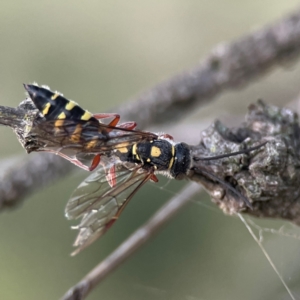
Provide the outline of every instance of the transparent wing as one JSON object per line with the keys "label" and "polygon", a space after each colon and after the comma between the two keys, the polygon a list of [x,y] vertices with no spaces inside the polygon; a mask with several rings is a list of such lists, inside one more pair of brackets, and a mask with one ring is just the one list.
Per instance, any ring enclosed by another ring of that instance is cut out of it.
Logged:
{"label": "transparent wing", "polygon": [[96,120],[85,121],[79,120],[43,120],[34,124],[29,135],[28,142],[31,146],[32,151],[42,151],[51,152],[61,156],[82,168],[87,169],[90,165],[81,158],[88,154],[108,154],[113,150],[125,147],[144,140],[151,140],[157,138],[157,135],[153,133],[127,129],[125,128],[114,127],[101,123]]}
{"label": "transparent wing", "polygon": [[[55,148],[68,147],[76,147],[84,149],[86,146],[86,151],[100,150],[102,149],[106,150],[117,146],[122,143],[129,142],[137,142],[146,139],[151,140],[149,139],[157,138],[157,135],[153,133],[136,130],[132,130],[124,128],[114,127],[95,121],[67,120],[50,120],[48,121],[43,121],[39,122],[33,126],[32,131],[40,140],[45,142],[45,146]],[[90,141],[98,141],[98,143],[90,144]]]}
{"label": "transparent wing", "polygon": [[82,217],[80,224],[74,228],[80,230],[73,246],[78,247],[71,255],[75,255],[88,246],[105,233],[117,219],[129,201],[140,187],[151,178],[152,172],[145,170],[134,164],[125,164],[121,163],[114,163],[116,183],[112,188],[107,180],[107,174],[112,165],[107,163],[102,165],[77,188],[68,202],[65,211],[67,219],[74,219]]}

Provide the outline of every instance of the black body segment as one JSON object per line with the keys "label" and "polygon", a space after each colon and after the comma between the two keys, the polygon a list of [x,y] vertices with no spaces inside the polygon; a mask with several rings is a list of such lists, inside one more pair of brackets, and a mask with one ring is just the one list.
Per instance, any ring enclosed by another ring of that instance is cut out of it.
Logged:
{"label": "black body segment", "polygon": [[175,178],[180,175],[182,174],[186,174],[189,169],[190,169],[191,161],[191,155],[190,153],[191,151],[188,145],[184,143],[179,143],[175,145],[175,159],[171,169],[170,170],[171,176]]}
{"label": "black body segment", "polygon": [[155,170],[160,171],[164,171],[169,169],[170,162],[174,155],[173,145],[166,140],[158,139],[151,142],[142,142],[137,144],[136,149],[136,158],[141,160],[145,165],[149,165],[154,166]]}
{"label": "black body segment", "polygon": [[97,120],[92,116],[93,115],[79,106],[73,101],[67,99],[60,94],[59,93],[55,93],[48,89],[34,85],[25,85],[24,86],[30,97],[35,105],[44,116],[48,120],[55,120],[59,119],[76,120],[88,121],[92,119]]}
{"label": "black body segment", "polygon": [[169,172],[171,177],[176,178],[177,176],[186,174],[190,167],[191,161],[190,149],[188,145],[184,143],[172,143],[167,139],[161,138],[151,140],[137,143],[116,153],[120,160],[139,164],[142,164],[142,167],[146,169],[154,169],[154,171],[162,171]]}

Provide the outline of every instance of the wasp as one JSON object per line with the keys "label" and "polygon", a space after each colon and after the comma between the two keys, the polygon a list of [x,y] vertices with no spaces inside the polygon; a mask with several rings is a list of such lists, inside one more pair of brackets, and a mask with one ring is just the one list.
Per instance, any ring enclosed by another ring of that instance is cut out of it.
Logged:
{"label": "wasp", "polygon": [[[190,145],[180,142],[175,142],[169,134],[158,134],[136,130],[136,123],[130,122],[119,124],[120,116],[116,114],[92,114],[82,108],[75,102],[67,99],[57,92],[53,92],[48,88],[35,85],[25,85],[28,94],[43,117],[34,127],[34,131],[42,134],[44,141],[43,147],[37,151],[47,151],[57,154],[84,169],[90,171],[97,169],[79,185],[66,205],[65,214],[68,219],[76,219],[81,218],[80,224],[72,228],[80,230],[74,244],[76,248],[72,255],[76,254],[88,246],[101,236],[113,225],[136,192],[149,180],[159,182],[155,174],[161,174],[176,179],[187,177],[192,168],[192,162],[203,158],[192,158]],[[237,192],[224,181],[212,175],[212,179],[218,181],[234,193],[241,197],[247,206],[251,206],[249,200]],[[217,159],[251,151],[260,147],[260,145],[243,151],[207,158],[203,160]],[[90,165],[83,162],[82,157],[92,155],[93,159]],[[108,124],[103,124],[102,119],[113,118]]]}

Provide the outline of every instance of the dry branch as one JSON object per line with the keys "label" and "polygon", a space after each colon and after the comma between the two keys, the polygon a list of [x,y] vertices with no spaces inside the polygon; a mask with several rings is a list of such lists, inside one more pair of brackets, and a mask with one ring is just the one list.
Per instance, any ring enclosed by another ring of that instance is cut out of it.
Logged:
{"label": "dry branch", "polygon": [[275,66],[282,66],[284,62],[289,62],[299,55],[300,45],[300,10],[296,10],[294,13],[271,25],[260,29],[229,43],[224,43],[216,46],[206,58],[192,68],[173,77],[145,92],[120,108],[118,111],[126,119],[134,120],[143,128],[147,127],[153,124],[158,125],[166,122],[177,121],[184,117],[196,107],[200,107],[213,99],[223,91],[230,89],[236,89],[247,84],[253,79],[257,79]]}

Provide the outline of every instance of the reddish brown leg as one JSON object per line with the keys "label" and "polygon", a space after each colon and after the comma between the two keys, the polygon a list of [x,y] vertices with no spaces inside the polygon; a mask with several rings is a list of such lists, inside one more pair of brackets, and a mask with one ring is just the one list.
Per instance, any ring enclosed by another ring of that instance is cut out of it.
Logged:
{"label": "reddish brown leg", "polygon": [[129,130],[133,130],[137,125],[136,122],[127,122],[123,123],[117,126],[120,128],[124,128]]}
{"label": "reddish brown leg", "polygon": [[104,232],[105,232],[114,224],[117,219],[118,218],[114,218],[110,220],[105,226]]}
{"label": "reddish brown leg", "polygon": [[45,150],[45,152],[48,152],[53,153],[60,156],[61,157],[69,161],[75,165],[87,171],[90,171],[89,167],[85,165],[81,162],[75,158],[72,158],[60,152],[59,152],[52,150]]}
{"label": "reddish brown leg", "polygon": [[154,174],[152,174],[150,178],[150,180],[157,183],[159,181],[156,175]]}
{"label": "reddish brown leg", "polygon": [[[110,127],[115,127],[118,123],[120,119],[120,115],[119,114],[111,113],[100,113],[96,114],[93,114],[94,117],[99,120],[99,119],[112,118],[114,119],[107,125]],[[107,132],[109,132],[113,130],[113,128],[109,129],[107,129]]]}
{"label": "reddish brown leg", "polygon": [[92,115],[94,116],[94,117],[99,120],[100,119],[113,118],[118,120],[119,122],[120,118],[120,115],[115,113],[97,113]]}
{"label": "reddish brown leg", "polygon": [[112,120],[108,125],[108,126],[113,127],[115,127],[118,123],[120,119],[120,117],[119,115],[117,119],[117,117]]}
{"label": "reddish brown leg", "polygon": [[[97,119],[113,118],[113,120],[107,125],[113,127],[117,126],[118,123],[120,119],[120,115],[119,114],[111,113],[97,113],[92,115]],[[119,125],[118,127],[120,128],[124,128],[129,130],[133,130],[137,125],[136,122],[133,122],[129,121],[131,122],[126,122]]]}
{"label": "reddish brown leg", "polygon": [[112,165],[109,169],[109,170],[106,176],[107,181],[109,184],[111,188],[115,186],[116,184],[116,176],[115,165]]}
{"label": "reddish brown leg", "polygon": [[93,171],[98,165],[99,164],[101,159],[99,158],[101,158],[100,154],[97,154],[93,159],[91,166],[89,167],[89,171]]}
{"label": "reddish brown leg", "polygon": [[93,159],[91,166],[89,167],[85,165],[81,162],[75,158],[72,158],[60,152],[59,152],[52,150],[47,150],[44,152],[48,152],[53,153],[60,156],[61,157],[69,161],[79,167],[87,171],[92,171],[97,167],[100,162],[101,159],[99,158],[101,157],[100,154],[95,155],[95,156]]}
{"label": "reddish brown leg", "polygon": [[[113,118],[113,119],[108,125],[108,126],[113,127],[115,127],[118,123],[120,119],[120,115],[119,114],[111,113],[96,113],[98,114],[93,114],[94,117],[99,120],[100,119]],[[109,131],[111,131],[110,129]]]}
{"label": "reddish brown leg", "polygon": [[161,135],[160,136],[160,137],[167,138],[171,140],[174,140],[173,136],[172,136],[168,134],[163,134]]}

